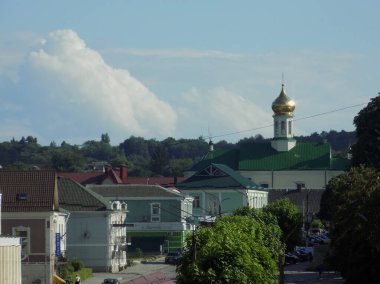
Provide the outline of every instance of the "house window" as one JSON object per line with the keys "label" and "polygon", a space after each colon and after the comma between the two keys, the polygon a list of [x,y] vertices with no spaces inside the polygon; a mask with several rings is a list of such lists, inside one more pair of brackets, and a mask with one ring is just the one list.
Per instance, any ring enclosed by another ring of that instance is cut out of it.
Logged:
{"label": "house window", "polygon": [[160,204],[158,203],[155,203],[151,204],[151,222],[160,222]]}
{"label": "house window", "polygon": [[274,128],[274,133],[276,137],[277,137],[279,133],[278,127],[278,123],[279,122],[275,121]]}
{"label": "house window", "polygon": [[127,210],[127,204],[126,203],[122,203],[121,206],[121,210]]}
{"label": "house window", "polygon": [[269,188],[269,184],[264,182],[265,183],[261,183],[260,186],[264,188]]}
{"label": "house window", "polygon": [[12,231],[13,236],[17,236],[20,237],[21,247],[21,252],[22,260],[24,260],[30,253],[30,228],[26,227],[14,227],[13,226]]}
{"label": "house window", "polygon": [[200,197],[198,196],[194,196],[193,203],[193,208],[200,208]]}
{"label": "house window", "polygon": [[291,135],[292,133],[292,121],[288,121],[288,134]]}
{"label": "house window", "polygon": [[286,134],[285,125],[285,121],[281,121],[281,135],[285,135]]}
{"label": "house window", "polygon": [[301,182],[297,182],[296,184],[297,188],[297,190],[302,190],[300,189],[305,188],[305,183]]}

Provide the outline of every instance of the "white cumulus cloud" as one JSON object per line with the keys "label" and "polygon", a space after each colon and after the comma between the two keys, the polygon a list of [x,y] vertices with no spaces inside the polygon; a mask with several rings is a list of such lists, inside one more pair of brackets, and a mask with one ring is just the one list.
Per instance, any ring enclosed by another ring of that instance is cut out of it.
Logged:
{"label": "white cumulus cloud", "polygon": [[[193,88],[183,95],[186,107],[179,108],[179,114],[182,120],[181,121],[184,129],[193,129],[197,131],[199,135],[215,137],[215,141],[224,140],[230,141],[233,140],[237,141],[240,138],[253,136],[260,134],[267,136],[271,136],[273,131],[270,126],[273,122],[270,111],[265,111],[254,102],[247,100],[241,96],[225,88],[217,88],[210,91],[202,92],[195,88]],[[197,133],[193,133],[193,137],[197,137]],[[196,130],[193,126],[197,126]]]}
{"label": "white cumulus cloud", "polygon": [[[58,30],[50,34],[39,50],[31,52],[26,66],[27,78],[36,100],[39,100],[39,106],[44,105],[47,113],[45,117],[47,124],[53,124],[58,128],[63,127],[82,128],[83,132],[90,129],[99,129],[97,136],[104,132],[108,132],[110,137],[127,138],[131,135],[139,135],[147,137],[164,137],[171,134],[175,130],[177,118],[176,113],[169,104],[161,100],[126,70],[114,68],[106,63],[98,52],[86,46],[85,42],[72,30]],[[78,132],[73,131],[73,135],[82,135]]]}

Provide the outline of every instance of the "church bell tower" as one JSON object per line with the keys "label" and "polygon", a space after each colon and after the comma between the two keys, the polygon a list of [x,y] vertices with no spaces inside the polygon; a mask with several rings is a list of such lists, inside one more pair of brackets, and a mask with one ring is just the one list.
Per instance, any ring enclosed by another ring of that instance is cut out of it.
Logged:
{"label": "church bell tower", "polygon": [[273,115],[274,123],[274,136],[271,142],[271,146],[278,151],[288,151],[296,145],[296,141],[293,136],[293,112],[295,108],[295,103],[285,94],[284,87],[283,83],[280,95],[276,98],[272,104]]}

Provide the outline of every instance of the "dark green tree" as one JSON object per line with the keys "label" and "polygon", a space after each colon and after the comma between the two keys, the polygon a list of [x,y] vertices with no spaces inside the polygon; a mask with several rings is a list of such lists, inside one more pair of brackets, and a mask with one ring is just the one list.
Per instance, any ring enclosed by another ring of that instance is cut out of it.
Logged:
{"label": "dark green tree", "polygon": [[52,168],[58,171],[65,172],[69,172],[82,171],[84,167],[84,160],[82,156],[78,153],[65,149],[58,149],[53,153],[52,158],[51,165],[52,163]]}
{"label": "dark green tree", "polygon": [[159,144],[158,144],[151,158],[151,164],[150,162],[151,167],[150,167],[152,172],[158,175],[168,175],[169,171],[169,157],[167,152],[163,145]]}
{"label": "dark green tree", "polygon": [[330,180],[329,185],[332,191],[331,206],[335,209],[331,212],[332,216],[332,222],[330,231],[331,239],[330,261],[342,275],[347,283],[378,283],[378,272],[380,268],[380,212],[378,209],[380,202],[380,172],[374,168],[358,167],[351,170]]}
{"label": "dark green tree", "polygon": [[352,165],[355,166],[364,165],[375,168],[380,169],[380,97],[379,95],[376,97],[371,99],[367,106],[360,111],[358,115],[354,118],[354,122],[356,127],[357,139],[357,143],[352,146]]}
{"label": "dark green tree", "polygon": [[265,224],[248,216],[225,216],[218,219],[212,227],[199,227],[194,233],[193,238],[188,238],[187,243],[188,248],[184,253],[177,267],[177,283],[192,283],[196,284],[211,283],[277,283],[278,279],[278,274],[277,261],[279,252],[283,249],[280,240],[281,231],[278,226],[272,223]]}
{"label": "dark green tree", "polygon": [[295,246],[300,244],[302,240],[302,228],[303,224],[302,215],[299,210],[298,207],[287,198],[283,198],[275,201],[269,204],[263,208],[263,211],[271,214],[276,217],[277,221],[283,233],[283,239],[282,239],[286,246],[287,250],[291,251]]}

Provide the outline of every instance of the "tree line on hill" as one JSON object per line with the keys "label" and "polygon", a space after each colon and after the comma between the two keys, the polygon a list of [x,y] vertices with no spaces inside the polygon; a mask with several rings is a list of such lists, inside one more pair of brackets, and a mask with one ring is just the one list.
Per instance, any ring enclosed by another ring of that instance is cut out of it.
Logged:
{"label": "tree line on hill", "polygon": [[[175,139],[170,137],[161,141],[132,136],[125,140],[117,146],[111,146],[109,134],[102,134],[99,141],[92,140],[86,141],[81,145],[72,145],[63,141],[60,146],[53,142],[48,146],[41,146],[35,137],[31,136],[23,137],[18,141],[14,139],[0,143],[0,164],[3,169],[14,170],[21,170],[37,168],[42,169],[54,169],[58,171],[73,172],[94,170],[106,163],[116,166],[123,164],[127,165],[129,176],[182,176],[184,170],[207,153],[209,146],[209,141],[202,137],[195,139]],[[337,131],[332,130],[328,132],[314,133],[309,136],[295,137],[299,141],[321,142],[326,141],[331,144],[333,151],[337,154],[346,154],[349,148],[356,140],[355,132]],[[222,140],[215,143],[213,148],[224,150],[232,149],[244,143],[255,142],[265,142],[270,140],[259,134],[255,136],[242,139],[235,144]]]}

